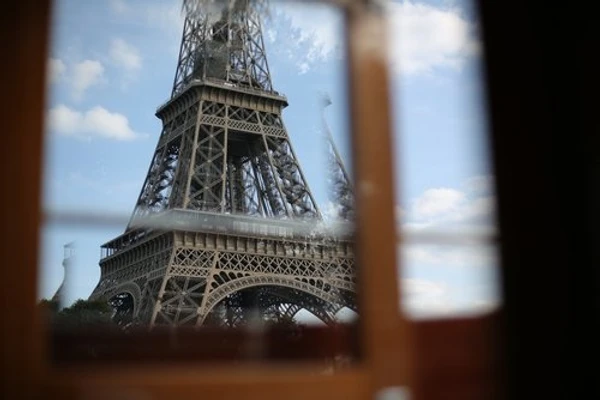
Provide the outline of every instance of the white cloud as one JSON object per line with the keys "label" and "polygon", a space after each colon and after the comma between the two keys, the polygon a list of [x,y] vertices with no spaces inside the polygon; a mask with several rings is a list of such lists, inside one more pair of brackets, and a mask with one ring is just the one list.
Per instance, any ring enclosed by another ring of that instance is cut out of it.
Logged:
{"label": "white cloud", "polygon": [[460,294],[466,289],[458,285],[449,285],[445,282],[426,279],[410,279],[402,279],[400,288],[402,296],[401,307],[408,317],[416,319],[433,318],[462,315],[462,316],[483,314],[495,310],[501,303],[498,293],[494,286],[478,287],[479,293],[473,293],[473,287],[468,288],[472,295],[467,297]]}
{"label": "white cloud", "polygon": [[47,79],[49,84],[55,83],[62,79],[66,71],[66,65],[62,60],[58,59],[51,58],[48,60],[47,71]]}
{"label": "white cloud", "polygon": [[440,268],[446,268],[450,267],[457,268],[495,268],[497,265],[497,255],[496,250],[491,244],[477,243],[466,245],[440,244],[439,245],[427,244],[418,244],[412,243],[402,247],[402,259],[406,266],[424,266]]}
{"label": "white cloud", "polygon": [[308,52],[305,56],[308,61],[320,61],[332,56],[341,45],[340,34],[335,27],[341,26],[342,18],[342,14],[331,7],[316,4],[310,5],[294,2],[288,2],[281,5],[281,9],[284,15],[290,19],[291,27],[299,29],[299,42],[307,41],[312,42]]}
{"label": "white cloud", "polygon": [[[384,51],[390,55],[390,64],[395,72],[410,75],[429,73],[440,68],[460,68],[468,58],[478,54],[480,45],[476,35],[476,26],[464,16],[460,8],[453,5],[436,6],[413,1],[385,2],[388,18],[389,51]],[[297,2],[276,2],[271,4],[270,15],[263,25],[263,32],[269,46],[269,54],[279,53],[296,67],[299,73],[306,73],[323,61],[341,56],[343,45],[343,15],[334,7],[316,4],[305,4]],[[142,3],[137,0],[112,0],[111,7],[114,13],[120,17],[150,25],[173,38],[180,36],[183,23],[181,5],[177,2]]]}
{"label": "white cloud", "polygon": [[341,47],[343,43],[341,39],[342,15],[332,7],[316,4],[304,4],[297,2],[279,2],[271,5],[270,17],[266,19],[263,29],[264,38],[268,41],[268,52],[288,61],[295,66],[299,74],[303,74],[311,70],[316,65],[333,57],[341,55]]}
{"label": "white cloud", "polygon": [[[182,11],[181,1],[171,1],[123,0],[111,0],[110,7],[114,16],[124,22],[129,26],[145,30],[149,29],[155,33],[143,46],[140,42],[140,49],[146,64],[151,63],[167,54],[171,57],[177,57],[183,26],[184,17]],[[162,50],[159,52],[155,51],[158,47]]]}
{"label": "white cloud", "polygon": [[432,218],[452,212],[456,210],[465,202],[466,198],[465,194],[455,189],[447,188],[434,188],[426,190],[419,198],[414,201],[412,208],[413,216],[417,219],[425,219]]}
{"label": "white cloud", "polygon": [[310,70],[310,66],[309,63],[305,62],[301,62],[297,67],[298,67],[299,71],[300,74],[304,74],[308,72]]}
{"label": "white cloud", "polygon": [[109,52],[110,57],[113,63],[129,72],[136,71],[140,69],[142,65],[142,59],[137,48],[121,39],[117,38],[112,40],[110,45]]}
{"label": "white cloud", "polygon": [[495,223],[495,197],[493,191],[493,176],[478,176],[466,180],[459,188],[441,187],[425,190],[422,194],[410,202],[410,206],[403,216],[402,220],[403,226],[411,229],[469,227],[482,227],[493,228]]}
{"label": "white cloud", "polygon": [[451,296],[447,286],[443,283],[420,279],[403,279],[401,288],[402,294],[402,308],[412,317],[430,317],[448,314],[453,311],[453,304]]}
{"label": "white cloud", "polygon": [[426,4],[408,1],[389,4],[390,17],[389,22],[389,34],[392,39],[392,63],[396,71],[407,74],[425,73],[442,67],[459,68],[467,58],[478,53],[479,45],[477,40],[474,36],[474,26],[463,16],[458,8],[437,7]]}
{"label": "white cloud", "polygon": [[429,281],[420,280],[416,279],[404,279],[402,288],[404,295],[409,297],[416,296],[423,296],[434,297],[442,295],[446,293],[446,289],[445,285]]}
{"label": "white cloud", "polygon": [[459,222],[477,223],[478,224],[484,223],[492,224],[494,220],[496,206],[495,196],[488,196],[473,198],[461,209],[459,211],[454,219]]}
{"label": "white cloud", "polygon": [[[485,314],[493,311],[500,306],[501,300],[495,285],[482,286],[477,284],[467,287],[455,284],[449,286],[446,282],[427,279],[411,279],[402,279],[400,288],[402,296],[401,308],[409,318],[418,319],[454,316],[469,316]],[[464,295],[465,291],[470,292],[469,296]],[[480,289],[474,291],[474,288]]]}
{"label": "white cloud", "polygon": [[85,60],[74,65],[73,70],[71,84],[73,97],[76,99],[81,99],[87,89],[102,82],[104,77],[104,67],[99,61],[91,60]]}
{"label": "white cloud", "polygon": [[47,125],[51,132],[66,136],[89,139],[95,137],[118,140],[132,140],[140,136],[132,130],[126,117],[121,114],[111,112],[99,106],[90,109],[84,112],[71,109],[64,105],[59,105],[49,110]]}
{"label": "white cloud", "polygon": [[[382,53],[389,53],[389,61],[394,72],[407,75],[427,73],[440,68],[460,68],[468,58],[478,54],[480,46],[475,34],[476,26],[466,19],[459,8],[455,6],[437,6],[411,1],[397,2],[386,2],[389,45],[389,52],[382,48]],[[272,28],[267,29],[265,36],[272,46],[280,46],[286,49],[288,58],[293,59],[300,73],[306,72],[317,63],[329,59],[340,52],[343,41],[343,36],[341,13],[331,7],[300,4],[286,3],[276,8],[275,18],[283,18],[289,25],[281,24],[277,29],[291,29],[296,34],[286,35],[277,32]],[[384,46],[378,42],[373,44],[375,48]]]}
{"label": "white cloud", "polygon": [[339,214],[341,207],[340,205],[335,203],[331,201],[327,201],[321,208],[322,218],[326,221],[330,221],[335,220],[339,218]]}

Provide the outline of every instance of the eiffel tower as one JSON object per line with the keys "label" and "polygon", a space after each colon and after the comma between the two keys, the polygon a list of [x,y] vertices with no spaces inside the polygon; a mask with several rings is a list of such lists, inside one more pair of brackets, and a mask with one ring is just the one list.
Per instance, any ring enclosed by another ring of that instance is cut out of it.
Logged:
{"label": "eiffel tower", "polygon": [[[343,221],[326,225],[300,167],[282,119],[282,110],[289,105],[285,97],[273,89],[261,29],[262,1],[236,0],[217,2],[183,0],[185,19],[177,67],[171,98],[155,112],[163,126],[147,175],[130,221],[124,233],[102,246],[101,277],[90,299],[108,299],[116,310],[116,319],[149,326],[199,326],[203,325],[240,326],[258,313],[261,319],[293,318],[303,308],[328,324],[333,323],[335,314],[345,306],[356,311],[355,274],[351,224]],[[334,171],[336,192],[347,194],[350,186],[345,172]],[[345,199],[339,215],[348,216],[348,203]],[[336,152],[337,161],[330,163],[334,169],[342,165]]]}

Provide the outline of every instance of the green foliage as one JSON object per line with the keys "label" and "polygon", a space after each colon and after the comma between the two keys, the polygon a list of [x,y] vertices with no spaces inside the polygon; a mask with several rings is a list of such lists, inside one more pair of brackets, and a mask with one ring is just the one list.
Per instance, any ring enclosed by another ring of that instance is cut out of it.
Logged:
{"label": "green foliage", "polygon": [[40,307],[44,309],[47,317],[53,328],[66,329],[77,329],[95,327],[113,327],[117,325],[112,320],[113,313],[113,309],[106,301],[100,300],[87,300],[79,299],[70,306],[59,310],[59,304],[55,301],[43,299],[40,303]]}
{"label": "green foliage", "polygon": [[54,300],[42,299],[39,304],[40,308],[41,308],[46,312],[52,314],[53,314],[57,313],[59,308],[59,303],[58,302]]}

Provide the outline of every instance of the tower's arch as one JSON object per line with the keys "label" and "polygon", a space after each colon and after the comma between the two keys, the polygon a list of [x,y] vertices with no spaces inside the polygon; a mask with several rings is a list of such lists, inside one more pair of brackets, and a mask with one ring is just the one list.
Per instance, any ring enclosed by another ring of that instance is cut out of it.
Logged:
{"label": "tower's arch", "polygon": [[237,322],[246,318],[248,313],[259,310],[262,316],[267,318],[271,317],[275,318],[283,316],[292,319],[302,310],[306,310],[325,324],[330,325],[336,322],[336,313],[343,308],[349,308],[356,309],[356,305],[347,303],[349,298],[345,296],[337,296],[333,293],[327,293],[311,285],[307,285],[291,278],[286,278],[274,283],[262,283],[258,280],[247,279],[243,282],[231,282],[222,286],[210,296],[206,310],[198,319],[199,325],[211,320],[220,320],[229,325],[234,326]]}

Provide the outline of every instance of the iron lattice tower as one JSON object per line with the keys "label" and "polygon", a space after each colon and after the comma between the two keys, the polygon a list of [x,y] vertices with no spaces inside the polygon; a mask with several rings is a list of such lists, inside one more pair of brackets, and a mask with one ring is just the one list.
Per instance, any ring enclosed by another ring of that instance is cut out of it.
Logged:
{"label": "iron lattice tower", "polygon": [[331,104],[330,97],[326,94],[322,97],[323,107],[323,123],[326,145],[328,152],[328,182],[330,190],[330,197],[336,208],[334,213],[336,218],[351,222],[354,218],[354,199],[353,190],[349,176],[341,157],[325,118],[325,108]]}
{"label": "iron lattice tower", "polygon": [[265,318],[293,317],[300,309],[306,309],[327,323],[332,322],[334,314],[344,306],[356,310],[353,246],[348,230],[323,230],[321,214],[300,167],[282,119],[282,110],[289,104],[284,96],[273,90],[261,29],[261,1],[233,0],[214,3],[195,0],[183,0],[185,19],[178,63],[171,98],[156,111],[164,126],[129,225],[123,234],[102,246],[101,279],[90,298],[110,298],[122,318],[124,314],[141,324],[178,326],[216,323],[234,326],[244,322],[252,310]]}

